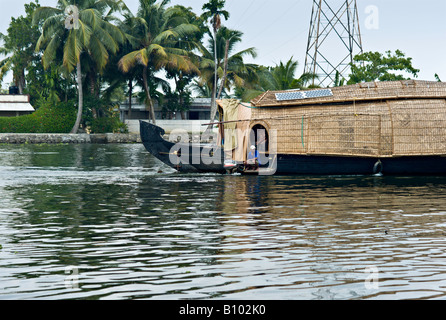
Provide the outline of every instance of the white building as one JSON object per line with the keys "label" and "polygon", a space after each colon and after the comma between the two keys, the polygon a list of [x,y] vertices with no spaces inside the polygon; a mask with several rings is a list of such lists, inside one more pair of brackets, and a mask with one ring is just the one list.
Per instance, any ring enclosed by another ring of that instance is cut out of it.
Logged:
{"label": "white building", "polygon": [[[184,120],[206,120],[210,119],[210,114],[211,98],[194,98],[189,109],[184,112],[185,118]],[[132,100],[131,115],[129,118],[128,113],[129,105],[128,101],[123,102],[120,106],[120,115],[122,121],[128,120],[132,120],[141,119],[145,120],[150,118],[149,112],[144,104],[139,102],[137,99],[133,98]],[[183,120],[180,112],[176,112],[173,118],[171,114],[168,115],[162,111],[162,107],[158,105],[159,104],[154,100],[155,108],[155,116],[157,120]]]}
{"label": "white building", "polygon": [[30,103],[28,95],[0,95],[0,117],[11,117],[29,114],[35,111],[35,110]]}

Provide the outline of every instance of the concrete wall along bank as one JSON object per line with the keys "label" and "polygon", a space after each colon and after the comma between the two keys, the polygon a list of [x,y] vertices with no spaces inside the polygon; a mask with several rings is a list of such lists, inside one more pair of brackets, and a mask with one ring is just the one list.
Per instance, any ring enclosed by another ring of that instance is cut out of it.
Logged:
{"label": "concrete wall along bank", "polygon": [[[141,143],[141,140],[139,130],[139,120],[126,120],[130,133],[126,134],[122,133],[90,134],[44,134],[22,133],[0,133],[0,144],[21,144],[28,143],[33,144],[52,143],[56,144],[61,143]],[[166,139],[173,130],[183,130],[189,133],[194,132],[199,134],[205,130],[207,126],[202,125],[210,120],[160,120],[156,124],[166,129]]]}
{"label": "concrete wall along bank", "polygon": [[0,135],[0,144],[22,144],[26,143],[35,144],[41,144],[48,143],[46,144],[73,143],[77,144],[82,143],[140,143],[141,141],[139,134],[115,134],[111,133],[103,134],[22,134],[4,133]]}

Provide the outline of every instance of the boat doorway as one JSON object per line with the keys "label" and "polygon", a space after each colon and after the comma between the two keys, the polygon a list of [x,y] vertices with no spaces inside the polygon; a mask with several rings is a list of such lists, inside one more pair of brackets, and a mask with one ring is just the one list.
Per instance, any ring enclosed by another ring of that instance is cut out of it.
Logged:
{"label": "boat doorway", "polygon": [[254,145],[259,153],[260,154],[266,157],[268,156],[269,150],[269,136],[268,131],[264,125],[260,124],[255,124],[252,128],[250,134],[250,142],[249,146],[250,148],[253,144]]}

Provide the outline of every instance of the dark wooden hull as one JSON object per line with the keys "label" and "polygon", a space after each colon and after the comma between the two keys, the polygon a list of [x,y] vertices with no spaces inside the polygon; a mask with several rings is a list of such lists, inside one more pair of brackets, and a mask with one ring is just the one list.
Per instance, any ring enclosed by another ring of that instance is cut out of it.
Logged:
{"label": "dark wooden hull", "polygon": [[[278,154],[275,158],[277,162],[268,169],[263,169],[258,174],[307,175],[370,175],[374,174],[393,175],[446,175],[446,157],[440,156],[415,156],[380,158],[366,157],[351,157]],[[223,173],[227,171],[224,165],[224,153],[222,148],[208,145],[172,143],[162,138],[165,132],[162,128],[145,121],[140,121],[141,138],[146,150],[165,164],[182,172],[200,172]],[[244,172],[239,168],[238,172],[249,174],[256,174],[253,170]],[[176,151],[179,156],[175,156]],[[181,157],[183,161],[179,161]]]}
{"label": "dark wooden hull", "polygon": [[446,175],[446,157],[440,156],[413,156],[386,158],[350,157],[322,156],[288,155],[278,155],[276,174],[304,174],[327,175],[369,175],[373,174],[394,175],[406,175],[410,176],[417,175]]}
{"label": "dark wooden hull", "polygon": [[277,157],[277,165],[276,174],[304,174],[327,175],[366,175],[375,174],[380,172],[380,168],[375,166],[378,160],[371,158],[346,157],[324,156],[289,155],[279,155]]}
{"label": "dark wooden hull", "polygon": [[404,157],[398,157],[381,159],[383,164],[383,168],[382,173],[386,175],[430,175],[428,176],[436,175],[441,176],[446,175],[446,157],[442,156],[408,156]]}
{"label": "dark wooden hull", "polygon": [[140,133],[142,142],[147,151],[167,165],[179,171],[188,173],[192,172],[202,172],[225,173],[224,162],[224,154],[222,148],[209,145],[182,143],[174,143],[166,140],[162,137],[165,133],[164,129],[145,121],[140,121]]}

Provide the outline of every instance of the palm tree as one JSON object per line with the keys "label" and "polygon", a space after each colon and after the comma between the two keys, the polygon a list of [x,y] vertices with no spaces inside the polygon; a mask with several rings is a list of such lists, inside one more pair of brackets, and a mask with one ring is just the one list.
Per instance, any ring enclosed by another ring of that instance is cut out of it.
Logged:
{"label": "palm tree", "polygon": [[124,19],[118,23],[118,27],[126,34],[126,41],[120,45],[119,53],[112,56],[108,65],[104,73],[104,77],[103,78],[108,84],[105,94],[109,96],[115,91],[127,86],[127,94],[129,107],[127,117],[131,120],[132,106],[132,99],[134,94],[135,82],[139,80],[138,76],[143,74],[138,68],[134,68],[126,73],[121,72],[117,67],[120,59],[125,55],[135,50],[139,47],[139,43],[138,34],[140,33],[139,28],[145,28],[145,20],[133,15],[133,13],[129,10],[124,10],[122,13]]}
{"label": "palm tree", "polygon": [[306,88],[308,83],[318,76],[311,73],[306,73],[302,74],[299,78],[295,79],[295,74],[298,66],[298,62],[291,57],[285,64],[281,61],[275,67],[271,68],[272,80],[271,86],[269,90],[278,90],[301,89]]}
{"label": "palm tree", "polygon": [[[197,66],[199,62],[199,56],[194,53],[201,51],[202,45],[202,39],[205,33],[204,22],[202,18],[194,13],[190,7],[187,8],[180,5],[175,5],[172,10],[182,21],[195,25],[200,29],[195,33],[187,36],[187,38],[182,38],[172,41],[171,45],[179,49],[186,50],[190,52],[189,56],[192,62]],[[166,89],[172,100],[177,100],[177,104],[173,103],[169,103],[173,111],[179,111],[182,119],[186,119],[185,111],[190,107],[191,92],[187,89],[191,82],[200,74],[194,71],[187,73],[177,68],[173,68],[165,67],[166,75],[167,79],[173,80],[176,92],[173,93],[170,87]],[[177,106],[177,110],[173,110],[172,107]]]}
{"label": "palm tree", "polygon": [[[223,16],[226,21],[229,17],[229,13],[223,9],[225,4],[225,0],[209,0],[209,2],[203,5],[202,10],[204,10],[203,17],[210,20],[213,30],[214,52],[214,82],[212,87],[211,106],[211,123],[213,122],[216,115],[217,109],[216,103],[217,77],[217,67],[218,63],[217,58],[217,32],[221,26],[221,16]],[[209,129],[212,125],[207,128]]]}
{"label": "palm tree", "polygon": [[198,27],[188,22],[179,12],[176,8],[165,8],[170,0],[162,0],[159,4],[154,0],[140,0],[140,5],[137,16],[144,21],[139,28],[140,32],[139,37],[139,47],[135,50],[122,57],[118,64],[119,68],[126,73],[138,64],[143,66],[142,74],[144,90],[152,121],[155,123],[155,117],[154,108],[149,86],[148,75],[165,68],[181,70],[187,73],[198,73],[199,71],[188,56],[189,52],[184,49],[175,47],[179,39],[187,39],[187,37],[199,31]]}
{"label": "palm tree", "polygon": [[[213,88],[213,78],[221,79],[216,97],[218,100],[225,89],[229,90],[233,87],[249,86],[251,82],[257,80],[255,71],[257,66],[252,64],[244,64],[244,56],[250,56],[254,58],[257,56],[256,49],[252,47],[238,52],[233,52],[236,45],[241,41],[243,33],[239,31],[222,27],[217,33],[217,39],[215,42],[211,35],[209,50],[204,49],[200,64],[201,76],[201,86],[206,84],[209,88]],[[217,44],[217,68],[212,60],[214,56],[213,47],[213,43]],[[215,69],[217,69],[217,77],[215,77]]]}
{"label": "palm tree", "polygon": [[304,89],[318,87],[308,84],[314,79],[319,77],[317,75],[310,73],[304,73],[298,78],[294,78],[298,67],[298,61],[293,60],[292,56],[288,61],[284,63],[281,61],[273,67],[259,67],[257,70],[258,79],[260,79],[254,89],[242,90],[243,92],[239,94],[242,96],[242,100],[247,101],[266,91],[276,91],[294,89]]}
{"label": "palm tree", "polygon": [[336,70],[334,83],[333,86],[336,87],[343,86],[346,81],[346,80],[343,76],[341,79],[341,76],[339,72],[339,71]]}
{"label": "palm tree", "polygon": [[78,92],[78,109],[76,121],[70,133],[77,133],[82,118],[83,106],[82,59],[93,63],[99,72],[103,71],[109,60],[109,52],[116,53],[119,47],[119,43],[123,42],[125,37],[122,31],[110,22],[110,13],[120,9],[124,6],[122,0],[58,0],[57,7],[40,7],[34,12],[33,23],[43,19],[42,32],[36,46],[36,51],[43,49],[42,63],[45,70],[55,61],[62,61],[62,66],[70,73],[76,69],[76,73]]}
{"label": "palm tree", "polygon": [[192,91],[196,93],[198,98],[207,98],[211,97],[212,93],[212,91],[208,85],[202,81],[197,80],[199,79],[194,79],[189,87],[193,90]]}

